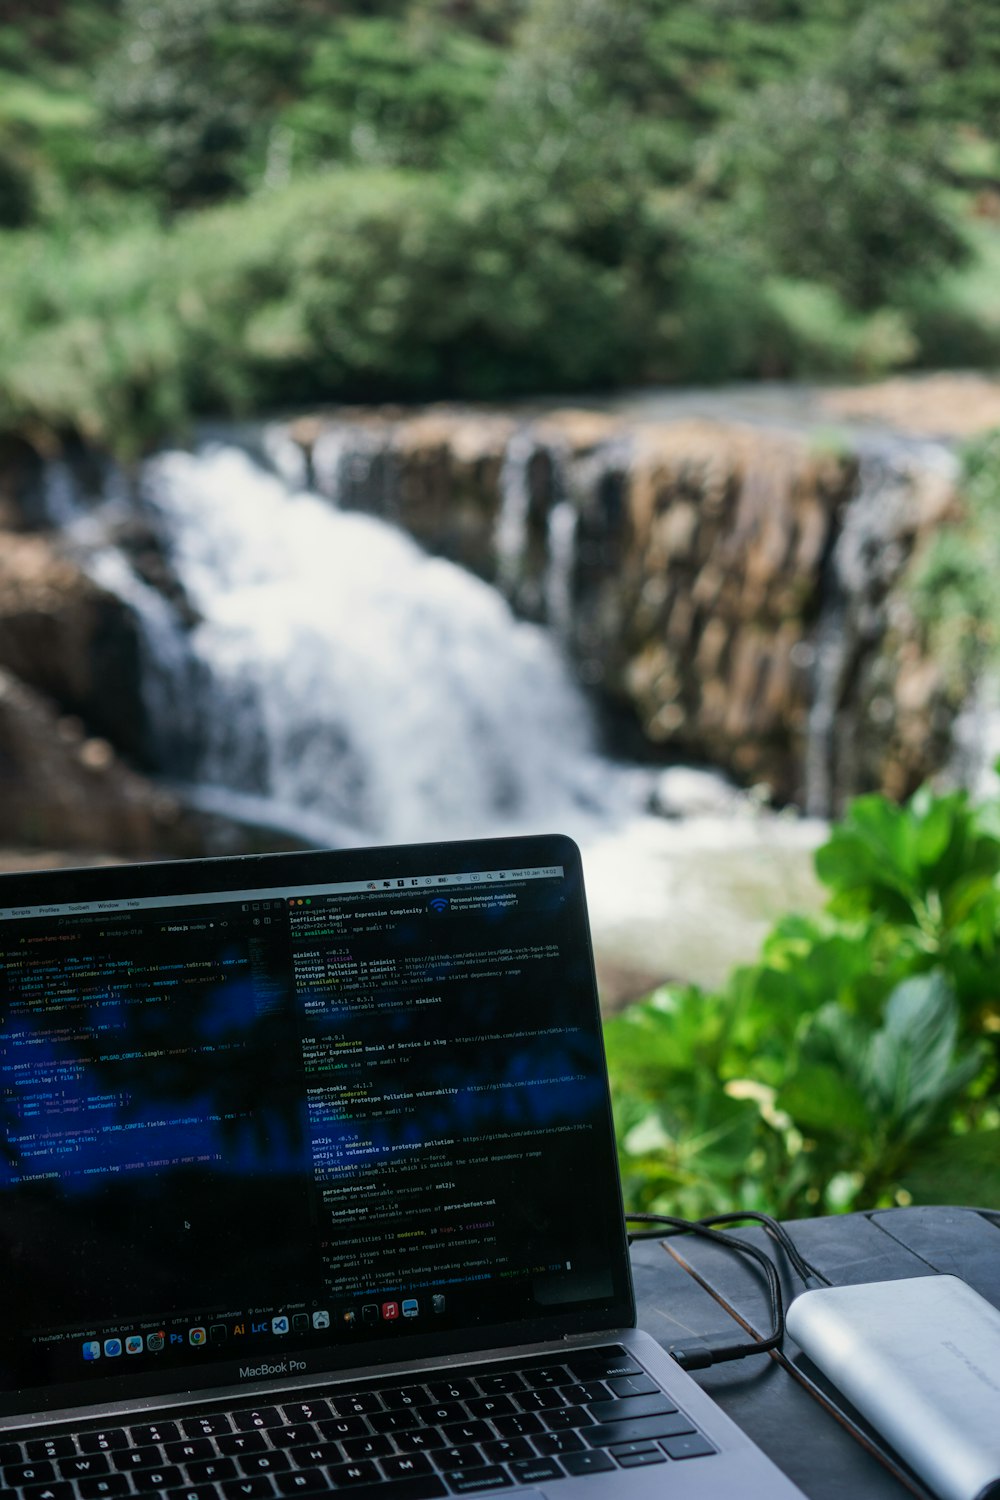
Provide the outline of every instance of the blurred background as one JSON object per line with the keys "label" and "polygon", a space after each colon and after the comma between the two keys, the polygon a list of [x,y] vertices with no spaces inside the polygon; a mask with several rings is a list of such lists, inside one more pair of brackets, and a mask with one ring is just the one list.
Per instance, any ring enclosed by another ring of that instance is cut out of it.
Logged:
{"label": "blurred background", "polygon": [[561,828],[584,845],[603,1002],[609,1022],[626,1188],[634,1202],[692,1212],[735,1201],[793,1212],[949,1196],[971,1202],[999,1197],[997,939],[1000,555],[1000,13],[982,0],[367,0],[7,0],[0,7],[0,862],[6,868]]}

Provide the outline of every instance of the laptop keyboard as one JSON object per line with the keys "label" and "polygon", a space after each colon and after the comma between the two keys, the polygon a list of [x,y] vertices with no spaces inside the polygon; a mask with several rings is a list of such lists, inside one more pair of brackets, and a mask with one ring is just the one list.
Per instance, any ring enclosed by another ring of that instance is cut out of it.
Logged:
{"label": "laptop keyboard", "polygon": [[312,1397],[251,1406],[239,1398],[225,1409],[203,1405],[141,1422],[32,1436],[29,1430],[17,1441],[0,1441],[1,1500],[124,1500],[124,1496],[177,1500],[288,1500],[342,1490],[360,1500],[434,1500],[438,1497],[481,1493],[596,1473],[708,1457],[717,1450],[620,1345],[577,1351],[558,1364],[549,1359],[496,1363],[422,1375],[419,1384],[366,1383],[353,1389],[338,1387]]}

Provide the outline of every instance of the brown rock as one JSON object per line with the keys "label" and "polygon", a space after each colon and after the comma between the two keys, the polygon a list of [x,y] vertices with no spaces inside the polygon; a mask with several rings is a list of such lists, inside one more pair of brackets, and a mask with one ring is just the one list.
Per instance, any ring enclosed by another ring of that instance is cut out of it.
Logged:
{"label": "brown rock", "polygon": [[181,812],[175,801],[127,768],[105,742],[88,739],[76,743],[67,735],[54,704],[0,668],[0,843],[30,847],[102,849],[137,858],[172,852],[193,852],[197,842],[183,834]]}
{"label": "brown rock", "polygon": [[50,533],[0,533],[0,665],[56,702],[66,711],[79,715],[92,729],[112,740],[119,748],[141,759],[145,728],[141,712],[139,643],[134,622],[125,604],[93,583],[76,565],[60,554]]}

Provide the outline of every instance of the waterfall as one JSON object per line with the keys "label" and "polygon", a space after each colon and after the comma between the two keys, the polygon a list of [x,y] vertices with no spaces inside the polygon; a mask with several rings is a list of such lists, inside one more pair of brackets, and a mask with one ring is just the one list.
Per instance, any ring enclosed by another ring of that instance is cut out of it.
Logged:
{"label": "waterfall", "polygon": [[318,842],[339,844],[472,835],[500,830],[596,826],[635,804],[635,781],[596,754],[586,706],[547,633],[517,620],[497,591],[446,561],[429,557],[404,534],[372,516],[343,511],[315,493],[294,489],[235,447],[214,446],[203,451],[162,453],[143,464],[134,503],[157,537],[186,603],[183,613],[136,575],[125,553],[96,538],[94,513],[75,521],[77,541],[88,541],[90,571],[131,604],[145,638],[149,687],[146,706],[158,768],[201,806],[269,822]]}
{"label": "waterfall", "polygon": [[549,513],[547,532],[549,560],[545,578],[544,593],[546,618],[559,639],[565,641],[570,638],[573,624],[573,568],[576,550],[576,537],[579,513],[569,500],[558,500]]}
{"label": "waterfall", "polygon": [[856,688],[863,666],[882,639],[886,624],[885,598],[906,564],[922,482],[954,479],[957,467],[954,455],[939,444],[882,440],[862,450],[854,494],[845,511],[839,534],[827,564],[823,601],[813,649],[813,696],[807,724],[804,772],[805,808],[808,815],[824,817],[836,811],[844,790],[857,784],[857,718],[846,707],[852,687]]}
{"label": "waterfall", "polygon": [[497,583],[505,593],[511,594],[520,583],[528,539],[528,521],[531,502],[530,465],[538,449],[535,437],[523,429],[515,432],[506,447],[500,478],[500,505],[494,535],[494,545],[497,564]]}

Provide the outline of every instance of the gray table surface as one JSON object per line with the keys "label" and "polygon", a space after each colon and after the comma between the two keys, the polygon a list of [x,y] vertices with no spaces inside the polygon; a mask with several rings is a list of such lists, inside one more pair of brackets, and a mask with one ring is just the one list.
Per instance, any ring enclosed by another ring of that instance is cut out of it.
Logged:
{"label": "gray table surface", "polygon": [[[791,1222],[786,1226],[807,1258],[836,1285],[896,1279],[939,1271],[958,1275],[1000,1308],[1000,1212],[961,1207],[914,1207]],[[896,1500],[911,1493],[876,1461],[775,1362],[763,1354],[698,1373],[695,1378],[812,1500]],[[654,1240],[634,1244],[632,1258],[639,1325],[666,1347],[680,1339],[706,1335],[736,1342],[744,1335],[707,1292]],[[768,1329],[767,1291],[748,1259],[689,1236],[674,1242],[685,1258],[758,1329]],[[780,1270],[787,1303],[802,1287],[782,1255],[760,1229],[738,1231],[773,1254]],[[784,1352],[815,1373],[790,1339]]]}

